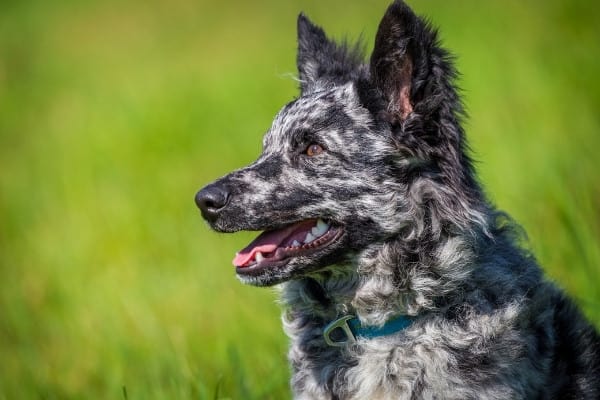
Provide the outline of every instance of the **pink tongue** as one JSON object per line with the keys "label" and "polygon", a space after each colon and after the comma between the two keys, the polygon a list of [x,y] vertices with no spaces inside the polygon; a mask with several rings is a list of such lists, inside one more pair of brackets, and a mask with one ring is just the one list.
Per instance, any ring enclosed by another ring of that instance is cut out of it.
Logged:
{"label": "pink tongue", "polygon": [[254,247],[250,249],[248,247],[241,251],[237,253],[233,261],[233,265],[241,267],[243,266],[251,260],[254,259],[255,254],[260,251],[262,253],[267,253],[272,252],[276,250],[277,246],[276,244],[265,244]]}
{"label": "pink tongue", "polygon": [[[274,252],[280,244],[296,230],[303,226],[306,222],[303,223],[291,225],[283,229],[271,231],[266,231],[261,234],[246,247],[237,253],[232,262],[234,266],[241,267],[245,266],[248,262],[252,260],[257,252],[266,253]],[[314,223],[308,222],[307,226],[314,225]]]}

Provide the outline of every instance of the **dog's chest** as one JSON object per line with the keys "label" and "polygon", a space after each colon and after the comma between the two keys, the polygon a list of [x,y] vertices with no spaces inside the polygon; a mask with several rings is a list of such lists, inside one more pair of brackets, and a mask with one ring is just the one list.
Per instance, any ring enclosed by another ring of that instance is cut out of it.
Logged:
{"label": "dog's chest", "polygon": [[408,341],[396,344],[390,337],[361,343],[351,348],[327,349],[306,347],[312,354],[301,355],[298,350],[301,346],[292,346],[290,357],[293,364],[295,360],[304,359],[308,362],[295,370],[293,382],[297,398],[308,399],[392,399],[434,398],[435,393],[450,393],[444,398],[455,399],[465,399],[465,393],[459,388],[463,384],[462,380],[448,363],[447,351],[433,343],[429,347]]}
{"label": "dog's chest", "polygon": [[513,343],[512,354],[498,352],[494,346],[488,345],[496,339],[503,343],[514,332],[505,330],[494,329],[494,323],[485,324],[486,329],[492,329],[490,336],[472,330],[467,332],[447,323],[437,323],[433,317],[430,322],[416,324],[397,334],[371,339],[361,339],[355,344],[344,347],[328,347],[324,342],[320,325],[303,322],[302,328],[292,331],[286,329],[292,340],[289,356],[293,369],[292,385],[297,399],[459,399],[479,398],[492,399],[523,398],[522,393],[507,381],[511,373],[519,372],[525,382],[528,371],[514,358],[516,354],[522,354],[523,348],[519,340]]}

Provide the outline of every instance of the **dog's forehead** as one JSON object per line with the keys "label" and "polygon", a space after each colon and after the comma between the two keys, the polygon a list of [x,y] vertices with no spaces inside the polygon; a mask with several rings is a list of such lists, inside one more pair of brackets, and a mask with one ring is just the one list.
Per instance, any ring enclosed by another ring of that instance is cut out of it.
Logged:
{"label": "dog's forehead", "polygon": [[370,114],[360,103],[354,87],[349,84],[344,86],[331,88],[304,95],[286,105],[276,116],[270,129],[263,138],[263,146],[265,151],[284,150],[293,145],[294,135],[307,131],[315,132],[325,129],[331,132],[335,131],[339,133],[352,129],[358,126],[368,126],[371,121]]}

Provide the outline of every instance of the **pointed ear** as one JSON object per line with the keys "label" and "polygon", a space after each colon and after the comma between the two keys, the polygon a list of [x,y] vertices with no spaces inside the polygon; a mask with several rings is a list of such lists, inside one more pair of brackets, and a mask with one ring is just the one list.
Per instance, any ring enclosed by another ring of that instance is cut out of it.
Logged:
{"label": "pointed ear", "polygon": [[297,66],[299,74],[301,92],[305,93],[313,90],[318,82],[327,80],[337,83],[342,83],[352,78],[354,73],[362,62],[362,52],[359,44],[350,50],[345,43],[339,45],[328,39],[323,29],[313,24],[302,12],[298,17],[297,24],[298,40]]}
{"label": "pointed ear", "polygon": [[327,38],[323,30],[319,27],[315,25],[302,13],[300,13],[297,20],[298,45],[297,62],[301,91],[304,92],[319,79],[320,71],[320,66],[324,61],[326,49],[333,45]]}
{"label": "pointed ear", "polygon": [[387,10],[379,26],[370,63],[371,78],[373,83],[382,93],[387,104],[387,111],[392,121],[398,122],[406,119],[413,111],[416,101],[415,94],[417,90],[415,86],[416,78],[427,66],[426,49],[432,41],[435,41],[435,32],[430,31],[425,22],[415,15],[412,11],[404,2],[396,0]]}

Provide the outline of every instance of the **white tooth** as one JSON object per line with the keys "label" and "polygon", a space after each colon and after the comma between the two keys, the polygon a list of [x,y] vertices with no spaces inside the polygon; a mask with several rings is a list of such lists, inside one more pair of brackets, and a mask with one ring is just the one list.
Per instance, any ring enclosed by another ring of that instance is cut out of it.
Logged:
{"label": "white tooth", "polygon": [[257,252],[255,255],[255,258],[256,262],[261,262],[264,258],[264,257],[261,252]]}
{"label": "white tooth", "polygon": [[325,232],[329,229],[329,225],[322,220],[320,218],[317,222],[317,228],[324,233]]}
{"label": "white tooth", "polygon": [[[313,228],[313,234],[318,237],[324,235],[322,234],[326,233],[329,228],[329,226],[321,220],[319,219],[315,228]],[[314,231],[316,229],[317,234],[316,235]]]}
{"label": "white tooth", "polygon": [[300,247],[302,245],[296,240],[295,239],[292,243],[292,246],[296,247]]}
{"label": "white tooth", "polygon": [[310,233],[309,232],[306,236],[305,240],[304,241],[305,244],[311,242],[315,239],[313,235]]}
{"label": "white tooth", "polygon": [[311,230],[312,235],[316,238],[317,238],[322,235],[322,233],[319,228],[315,226]]}

